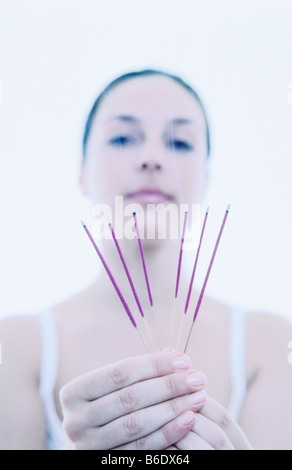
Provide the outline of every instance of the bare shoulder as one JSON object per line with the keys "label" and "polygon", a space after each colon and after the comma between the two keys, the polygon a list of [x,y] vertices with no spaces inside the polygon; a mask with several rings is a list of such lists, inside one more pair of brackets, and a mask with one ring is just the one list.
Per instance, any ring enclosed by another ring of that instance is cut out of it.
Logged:
{"label": "bare shoulder", "polygon": [[240,422],[243,429],[248,436],[253,448],[259,450],[291,450],[291,437],[292,433],[291,420],[292,407],[291,402],[292,376],[292,366],[289,360],[291,350],[289,346],[292,339],[292,330],[291,323],[277,315],[262,313],[251,313],[248,317],[248,360],[253,374],[249,375],[248,390]]}
{"label": "bare shoulder", "polygon": [[33,315],[14,315],[0,321],[0,340],[2,352],[2,363],[0,367],[0,386],[1,390],[0,411],[0,449],[7,450],[15,450],[44,449],[46,432],[44,413],[38,392],[40,361],[40,337],[37,317]]}
{"label": "bare shoulder", "polygon": [[40,364],[40,337],[38,321],[36,315],[14,315],[6,317],[0,321],[0,340],[2,352],[2,363],[1,367],[2,371],[5,370],[7,364],[7,370],[13,372],[13,369],[12,365],[17,366],[17,374],[29,374],[37,377]]}
{"label": "bare shoulder", "polygon": [[289,346],[292,340],[292,323],[282,317],[275,314],[257,312],[248,314],[249,348],[249,354],[252,361],[257,362],[259,367],[268,366],[272,364],[282,365],[286,370],[288,364]]}

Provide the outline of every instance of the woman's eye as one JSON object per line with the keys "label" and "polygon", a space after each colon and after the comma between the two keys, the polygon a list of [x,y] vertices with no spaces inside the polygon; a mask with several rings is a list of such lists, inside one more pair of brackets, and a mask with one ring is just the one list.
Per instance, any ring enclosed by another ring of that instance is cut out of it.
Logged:
{"label": "woman's eye", "polygon": [[118,136],[114,138],[112,138],[109,142],[110,144],[116,146],[123,146],[130,145],[134,143],[134,139],[132,137],[128,136]]}
{"label": "woman's eye", "polygon": [[169,146],[173,149],[180,151],[189,152],[187,151],[191,151],[195,148],[192,145],[185,141],[181,140],[173,140],[169,142]]}

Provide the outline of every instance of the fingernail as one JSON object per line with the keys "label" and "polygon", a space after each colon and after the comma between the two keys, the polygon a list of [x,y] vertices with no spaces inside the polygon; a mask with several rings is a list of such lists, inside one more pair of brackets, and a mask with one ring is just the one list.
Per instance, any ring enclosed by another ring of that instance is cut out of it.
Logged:
{"label": "fingernail", "polygon": [[186,426],[187,426],[193,422],[194,422],[195,418],[194,413],[193,413],[189,411],[183,414],[183,415],[179,417],[178,422],[179,426],[183,427]]}
{"label": "fingernail", "polygon": [[206,383],[205,375],[200,372],[193,372],[187,376],[187,382],[193,387],[203,387]]}
{"label": "fingernail", "polygon": [[179,356],[174,359],[173,363],[175,368],[179,370],[182,370],[190,368],[191,364],[191,360],[189,356],[183,355],[184,356]]}
{"label": "fingernail", "polygon": [[203,392],[198,392],[193,394],[189,396],[190,403],[194,405],[197,405],[202,403],[207,400],[207,395],[205,391],[201,391]]}

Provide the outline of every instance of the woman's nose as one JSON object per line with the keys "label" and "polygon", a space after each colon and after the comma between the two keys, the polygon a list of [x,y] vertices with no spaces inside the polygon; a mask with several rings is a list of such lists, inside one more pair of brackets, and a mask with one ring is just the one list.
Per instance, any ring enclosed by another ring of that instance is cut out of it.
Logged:
{"label": "woman's nose", "polygon": [[157,172],[161,171],[162,168],[160,163],[155,162],[151,161],[153,162],[143,162],[140,166],[140,171],[146,172],[150,173]]}

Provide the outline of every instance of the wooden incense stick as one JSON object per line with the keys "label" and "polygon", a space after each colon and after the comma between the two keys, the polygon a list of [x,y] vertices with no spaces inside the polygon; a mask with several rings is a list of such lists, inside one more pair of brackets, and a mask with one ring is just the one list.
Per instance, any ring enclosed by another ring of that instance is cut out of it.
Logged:
{"label": "wooden incense stick", "polygon": [[154,307],[153,299],[151,291],[149,279],[143,250],[140,234],[137,219],[136,212],[133,212],[134,223],[140,254],[143,267],[144,275],[146,283],[149,300],[154,320],[156,332],[156,334],[158,341],[160,350],[162,350],[159,333],[158,331],[157,320]]}
{"label": "wooden incense stick", "polygon": [[209,206],[206,211],[203,226],[201,232],[200,239],[196,255],[196,257],[193,269],[188,292],[185,306],[184,310],[184,314],[182,320],[178,337],[176,349],[178,350],[184,325],[185,317],[186,314],[188,310],[191,295],[193,287],[194,280],[198,262],[200,252],[203,238],[205,230],[207,220],[209,212]]}
{"label": "wooden incense stick", "polygon": [[213,253],[211,259],[205,279],[201,291],[197,304],[194,315],[192,323],[186,343],[184,351],[185,354],[186,352],[190,339],[194,324],[198,315],[200,308],[204,295],[206,287],[210,274],[212,267],[217,251],[221,238],[230,209],[230,205],[228,205],[223,220],[217,239]]}
{"label": "wooden incense stick", "polygon": [[101,252],[95,242],[89,230],[83,221],[81,221],[82,225],[98,255],[116,291],[128,316],[132,324],[137,331],[142,341],[145,348],[146,352],[149,352],[142,335],[138,328],[135,320],[117,284],[104,258]]}
{"label": "wooden incense stick", "polygon": [[186,227],[187,223],[188,211],[185,211],[185,214],[183,228],[181,239],[181,240],[178,265],[177,272],[176,282],[175,295],[173,309],[171,326],[170,345],[170,349],[172,348],[173,336],[174,323],[176,307],[176,303],[178,295],[180,281],[181,269],[183,252],[183,248],[185,237]]}
{"label": "wooden incense stick", "polygon": [[109,227],[115,244],[122,263],[129,282],[133,294],[140,313],[145,323],[146,328],[153,347],[155,352],[156,349],[152,334],[151,333],[147,320],[145,316],[139,299],[131,276],[126,262],[121,249],[114,230],[111,223],[108,223]]}

